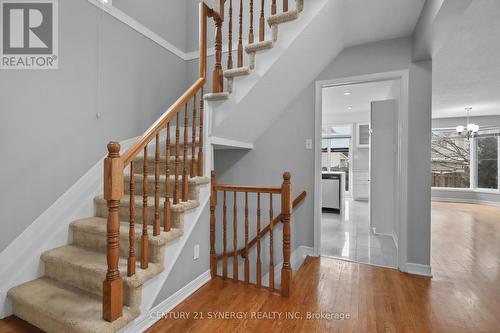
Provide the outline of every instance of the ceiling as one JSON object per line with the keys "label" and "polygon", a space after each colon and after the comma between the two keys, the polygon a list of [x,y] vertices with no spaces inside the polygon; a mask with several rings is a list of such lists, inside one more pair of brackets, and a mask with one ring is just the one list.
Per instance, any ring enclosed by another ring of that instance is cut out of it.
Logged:
{"label": "ceiling", "polygon": [[[371,102],[393,98],[393,87],[396,81],[382,81],[376,82],[324,88],[322,94],[323,92],[322,106],[324,117],[328,117],[329,114],[342,114],[346,115],[350,113],[363,112],[368,112],[371,107]],[[352,93],[349,96],[343,95],[348,92]]]}
{"label": "ceiling", "polygon": [[489,115],[500,115],[500,0],[478,0],[473,2],[460,19],[457,29],[449,35],[449,39],[442,47],[433,60],[433,118],[465,116],[464,108],[468,106],[474,107],[470,116]]}
{"label": "ceiling", "polygon": [[345,10],[344,18],[349,18],[344,22],[345,32],[345,37],[344,41],[346,47],[400,37],[406,37],[412,35],[421,13],[425,0],[347,0],[344,2]]}

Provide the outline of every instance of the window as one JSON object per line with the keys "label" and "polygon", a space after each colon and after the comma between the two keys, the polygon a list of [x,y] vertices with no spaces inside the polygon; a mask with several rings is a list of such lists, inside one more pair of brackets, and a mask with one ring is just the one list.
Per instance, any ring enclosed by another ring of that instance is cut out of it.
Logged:
{"label": "window", "polygon": [[476,140],[477,172],[477,187],[487,189],[498,189],[498,135],[489,133],[483,134],[480,133]]}
{"label": "window", "polygon": [[432,187],[470,188],[470,143],[468,139],[457,135],[456,132],[448,131],[433,131],[432,138]]}
{"label": "window", "polygon": [[432,187],[493,189],[498,190],[499,168],[498,160],[499,148],[499,129],[490,127],[481,127],[477,134],[469,139],[465,137],[458,135],[454,129],[434,129],[432,133]]}

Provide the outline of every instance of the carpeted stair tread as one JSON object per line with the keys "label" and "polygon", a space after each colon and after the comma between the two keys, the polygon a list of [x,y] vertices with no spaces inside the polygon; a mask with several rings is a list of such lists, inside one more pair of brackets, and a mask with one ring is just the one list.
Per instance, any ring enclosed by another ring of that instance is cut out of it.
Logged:
{"label": "carpeted stair tread", "polygon": [[[193,209],[199,206],[199,202],[197,200],[179,201],[179,203],[174,205],[172,197],[170,199],[171,205],[171,209],[172,213],[183,213],[189,209]],[[136,214],[140,216],[141,212],[143,203],[143,196],[134,196],[136,210]],[[96,205],[107,205],[107,203],[103,196],[104,195],[100,195],[96,197],[95,196],[94,201]],[[124,195],[120,202],[120,207],[129,207],[129,195]],[[155,201],[154,196],[147,196],[147,205],[149,209],[154,209]],[[161,199],[159,209],[163,210],[165,200]],[[148,217],[153,217],[150,213]],[[98,216],[101,217],[107,217],[105,216]]]}
{"label": "carpeted stair tread", "polygon": [[288,22],[295,20],[299,17],[299,12],[296,10],[280,13],[273,15],[268,18],[268,23],[270,26],[278,24],[280,24]]}
{"label": "carpeted stair tread", "polygon": [[[107,268],[106,253],[92,250],[73,245],[67,245],[47,251],[42,254],[41,258],[45,265],[50,264],[50,268],[45,273],[51,278],[84,290],[96,295],[102,295],[102,283],[106,276]],[[119,260],[119,268],[124,284],[136,288],[143,285],[147,281],[159,274],[163,269],[163,265],[159,263],[149,263],[148,269],[140,269],[140,262],[136,260],[136,274],[130,277],[127,276],[127,259],[122,257]]]}
{"label": "carpeted stair tread", "polygon": [[[205,185],[209,183],[208,177],[191,177],[190,178],[188,174],[188,184],[194,186],[198,186]],[[141,171],[140,173],[134,173],[134,179],[142,181],[144,177]],[[155,179],[155,175],[148,173],[147,178],[149,183],[154,183]],[[164,184],[166,180],[166,175],[160,173],[159,182],[162,184]],[[171,173],[169,178],[171,183],[175,183],[175,175],[172,173],[176,171],[170,169]],[[128,183],[130,179],[130,174],[124,174],[125,184],[129,184]],[[179,175],[178,179],[180,183],[182,180],[182,164],[179,169]]]}
{"label": "carpeted stair tread", "polygon": [[229,97],[229,93],[227,92],[223,92],[219,93],[208,93],[204,95],[204,99],[208,101],[218,101],[227,100]]}
{"label": "carpeted stair tread", "polygon": [[248,53],[252,53],[265,50],[270,49],[273,47],[273,41],[271,40],[265,40],[267,41],[257,42],[250,44],[245,47],[245,51]]}
{"label": "carpeted stair tread", "polygon": [[[91,217],[72,222],[70,226],[73,232],[77,231],[98,236],[106,237],[107,233],[107,219],[100,217]],[[148,224],[148,242],[150,247],[152,246],[161,247],[183,235],[183,229],[173,228],[168,232],[163,231],[157,236],[153,236],[153,227]],[[129,239],[129,222],[120,222],[120,234],[121,238],[119,242],[123,242],[128,245]],[[136,245],[140,240],[142,231],[136,228]],[[102,250],[97,248],[94,250]]]}
{"label": "carpeted stair tread", "polygon": [[251,72],[250,67],[246,66],[242,67],[240,67],[231,69],[224,71],[224,77],[227,78],[232,78],[240,76],[245,76],[250,74]]}
{"label": "carpeted stair tread", "polygon": [[43,330],[52,333],[109,333],[118,331],[139,315],[139,311],[127,307],[123,307],[123,316],[111,323],[102,319],[102,298],[94,296],[86,292],[45,277],[43,277],[14,287],[9,291],[9,295],[13,302],[13,310],[16,315]]}

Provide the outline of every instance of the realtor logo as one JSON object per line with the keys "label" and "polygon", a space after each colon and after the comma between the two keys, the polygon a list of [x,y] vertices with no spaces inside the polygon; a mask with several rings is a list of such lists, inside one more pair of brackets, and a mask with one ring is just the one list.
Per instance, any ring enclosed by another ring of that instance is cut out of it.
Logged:
{"label": "realtor logo", "polygon": [[58,69],[58,49],[57,0],[33,0],[29,1],[21,0],[0,0],[0,61],[0,69]]}

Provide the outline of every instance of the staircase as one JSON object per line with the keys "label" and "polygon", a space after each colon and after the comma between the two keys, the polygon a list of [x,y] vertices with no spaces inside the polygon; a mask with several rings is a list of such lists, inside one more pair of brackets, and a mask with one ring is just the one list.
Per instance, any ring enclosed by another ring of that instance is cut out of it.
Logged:
{"label": "staircase", "polygon": [[[229,8],[230,38],[232,42],[232,0],[226,1],[221,0],[218,12],[204,3],[200,4],[200,51],[199,79],[122,155],[119,144],[113,141],[108,144],[108,155],[104,162],[104,194],[94,198],[95,216],[72,222],[70,228],[72,239],[69,244],[40,254],[44,270],[42,277],[14,287],[8,292],[14,314],[47,332],[116,332],[135,320],[144,308],[143,292],[146,282],[153,280],[165,270],[166,247],[184,234],[184,215],[200,205],[200,189],[210,183],[212,191],[211,213],[211,277],[217,276],[217,255],[215,249],[215,212],[218,192],[246,193],[245,210],[248,211],[248,194],[269,195],[281,196],[281,212],[274,218],[271,211],[271,225],[257,231],[258,238],[248,243],[248,232],[245,236],[245,249],[235,252],[232,259],[237,271],[239,255],[245,262],[245,283],[249,284],[248,271],[248,248],[257,244],[260,254],[262,237],[268,232],[273,235],[273,224],[283,223],[283,263],[280,286],[282,295],[287,296],[291,293],[290,238],[290,221],[292,208],[290,175],[285,173],[282,187],[262,187],[216,184],[214,174],[211,181],[205,174],[208,133],[204,102],[228,99],[236,84],[235,79],[251,75],[257,66],[257,53],[273,47],[278,39],[278,25],[298,19],[303,8],[303,0],[297,0],[295,9],[289,10],[287,0],[282,3],[282,13],[277,13],[278,7],[275,0],[271,4],[272,15],[266,20],[263,7],[258,22],[258,42],[251,27],[248,46],[242,46],[242,9],[239,14],[239,42],[236,60],[237,66],[233,66],[232,52],[228,54],[228,70],[222,71],[222,26],[225,8]],[[215,65],[212,76],[213,92],[205,94],[207,63],[207,19],[213,19],[216,31],[215,52]],[[225,266],[223,277],[227,278],[227,262],[229,254],[225,252],[219,255]],[[249,55],[249,67],[243,64],[243,51]],[[271,29],[271,39],[266,40],[266,21]],[[228,90],[224,92],[224,77],[228,80]],[[260,269],[258,287],[262,287]],[[274,277],[274,263],[269,274]],[[270,290],[274,290],[273,282],[269,280]],[[233,279],[238,280],[237,272]]]}
{"label": "staircase", "polygon": [[[141,303],[141,293],[143,285],[164,270],[165,246],[183,235],[183,220],[185,212],[196,208],[199,204],[198,198],[200,187],[209,183],[209,178],[201,176],[188,177],[188,199],[175,204],[171,201],[171,228],[154,236],[152,220],[147,225],[148,268],[142,269],[140,260],[134,261],[135,275],[128,276],[129,235],[131,203],[138,207],[142,206],[143,198],[147,200],[147,216],[155,216],[155,158],[146,158],[145,167],[154,174],[147,177],[149,181],[143,196],[143,168],[145,159],[141,156],[134,159],[134,163],[137,167],[132,174],[126,174],[124,180],[125,194],[119,203],[120,233],[118,269],[123,280],[123,316],[112,322],[102,320],[102,309],[103,281],[106,277],[107,269],[107,202],[103,196],[94,197],[96,216],[76,221],[71,224],[73,239],[71,244],[44,252],[41,256],[45,271],[43,277],[16,287],[9,291],[15,315],[48,332],[116,332],[139,315]],[[175,176],[166,178],[165,173],[166,156],[162,154],[159,187],[165,189],[167,178],[170,185],[170,195],[173,199]],[[141,233],[136,233],[135,238],[135,255],[141,259]],[[135,214],[135,222],[138,227],[143,226],[142,214]],[[175,153],[169,157],[171,170],[175,169]],[[197,165],[198,159],[189,157],[186,165]],[[136,192],[131,196],[130,178],[134,180]],[[179,157],[180,164],[184,164],[183,158]],[[160,195],[164,198],[165,194],[163,190]]]}

